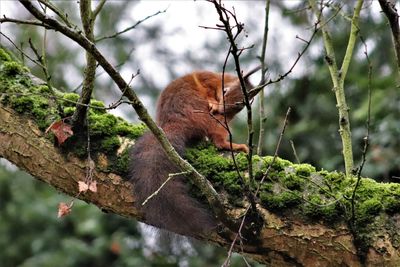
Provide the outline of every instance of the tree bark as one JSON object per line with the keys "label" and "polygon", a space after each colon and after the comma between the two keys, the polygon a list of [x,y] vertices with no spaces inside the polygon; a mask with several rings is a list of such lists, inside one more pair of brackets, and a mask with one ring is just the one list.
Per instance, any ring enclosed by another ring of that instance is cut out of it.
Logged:
{"label": "tree bark", "polygon": [[[245,240],[242,247],[236,245],[235,250],[247,255],[262,263],[272,266],[363,266],[357,254],[357,249],[354,244],[352,235],[348,227],[344,224],[330,228],[322,224],[309,224],[301,221],[278,216],[260,207],[259,208],[265,222],[260,234],[260,244],[247,244]],[[64,155],[38,128],[33,121],[8,107],[0,104],[0,157],[5,158],[36,178],[71,196],[78,196],[78,180],[84,181],[86,170],[86,162],[72,155]],[[98,193],[79,193],[78,198],[98,206],[101,210],[140,220],[140,213],[134,209],[134,198],[132,185],[115,174],[95,171],[94,177],[98,185]],[[400,263],[398,248],[394,248],[385,232],[374,247],[370,248],[366,260],[366,266],[396,266]],[[228,248],[232,241],[223,238],[215,232],[209,236],[198,238]],[[239,209],[231,213],[240,213]],[[385,253],[381,253],[384,248]]]}
{"label": "tree bark", "polygon": [[[346,212],[346,193],[352,185],[352,180],[335,172],[322,174],[309,165],[297,165],[281,159],[274,171],[276,176],[301,177],[289,181],[300,183],[304,190],[301,204],[297,204],[297,208],[284,202],[271,199],[271,191],[265,191],[270,198],[263,200],[261,195],[257,207],[264,223],[254,241],[243,239],[234,246],[233,250],[246,255],[270,266],[400,266],[399,250],[400,246],[400,217],[398,211],[400,204],[397,200],[400,193],[400,186],[396,184],[380,184],[370,179],[361,180],[364,192],[357,192],[357,218],[353,218],[353,224],[349,223],[348,216],[334,215],[336,221],[329,223],[322,217],[324,205],[314,204],[318,220],[308,218],[301,208],[313,200],[306,195],[311,195],[327,199],[329,205],[338,203],[341,198]],[[34,77],[28,75],[27,69],[11,59],[4,51],[0,50],[0,89],[0,155],[31,175],[68,195],[81,199],[98,207],[103,211],[113,213],[147,223],[134,206],[135,197],[133,185],[117,174],[109,171],[102,171],[102,162],[98,161],[98,168],[94,168],[93,178],[97,183],[97,192],[78,193],[78,181],[85,181],[87,160],[78,158],[71,152],[67,153],[52,142],[33,117],[35,102],[39,105],[46,103],[44,113],[50,113],[50,97],[42,95],[44,88],[40,89]],[[198,235],[197,239],[222,246],[230,249],[232,242],[232,235],[223,234],[216,230],[206,236]],[[277,186],[284,189],[272,190],[273,196],[288,192],[290,196],[298,193],[279,183],[279,178],[271,176],[269,182],[272,187]],[[330,183],[328,194],[322,195],[323,185],[314,186],[324,179]],[[243,206],[229,210],[231,216],[237,218],[244,212]],[[274,201],[281,208],[274,213],[266,209]],[[266,159],[257,158],[252,162],[265,165],[272,164]],[[385,195],[389,204],[381,205],[379,195]],[[335,201],[330,202],[330,197],[336,194],[342,198],[334,197]],[[214,154],[216,160],[222,164],[220,156]],[[345,188],[339,185],[345,178]],[[343,191],[332,191],[334,186]],[[28,106],[21,110],[21,103]],[[328,210],[328,217],[333,213]],[[353,225],[351,230],[347,225]]]}

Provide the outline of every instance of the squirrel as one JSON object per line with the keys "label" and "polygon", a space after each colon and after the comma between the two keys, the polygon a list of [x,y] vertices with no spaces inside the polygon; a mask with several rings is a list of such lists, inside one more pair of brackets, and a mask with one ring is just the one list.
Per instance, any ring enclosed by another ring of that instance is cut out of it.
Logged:
{"label": "squirrel", "polygon": [[[229,121],[244,107],[243,96],[239,80],[235,75],[216,73],[205,71],[198,71],[179,78],[170,83],[161,94],[158,101],[156,115],[156,122],[164,131],[168,139],[179,155],[183,155],[186,147],[190,147],[207,138],[219,149],[248,152],[248,145],[231,143],[228,140],[228,132],[224,123]],[[156,227],[183,235],[194,236],[207,233],[216,228],[218,223],[210,211],[205,208],[202,204],[190,196],[185,176],[181,174],[174,177],[164,185],[162,189],[144,205],[141,204],[165,182],[169,174],[179,173],[179,169],[170,162],[158,141],[151,132],[147,132],[138,139],[130,152],[129,177],[134,186],[135,206],[141,211],[145,222]],[[255,70],[244,76],[247,89],[251,88],[248,78]],[[224,89],[222,89],[222,76],[224,80]]]}

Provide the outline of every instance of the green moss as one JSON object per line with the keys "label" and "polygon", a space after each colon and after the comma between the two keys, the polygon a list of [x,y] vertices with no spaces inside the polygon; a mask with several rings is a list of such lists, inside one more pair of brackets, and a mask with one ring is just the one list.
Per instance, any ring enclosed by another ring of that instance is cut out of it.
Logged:
{"label": "green moss", "polygon": [[20,96],[18,97],[13,97],[13,99],[10,104],[13,109],[20,113],[28,112],[33,109],[34,105],[34,97],[30,96]]}
{"label": "green moss", "polygon": [[185,156],[192,165],[196,168],[201,169],[203,174],[207,177],[211,177],[214,181],[221,182],[221,176],[219,176],[220,173],[227,170],[231,171],[233,166],[232,160],[225,157],[221,157],[218,153],[217,149],[213,146],[209,144],[203,144],[195,148],[190,148],[186,150]]}
{"label": "green moss", "polygon": [[306,203],[302,206],[302,210],[304,214],[309,218],[316,220],[320,220],[328,222],[332,222],[339,221],[343,213],[342,209],[338,202],[333,199],[334,198],[326,199],[320,195],[313,195],[308,198]]}
{"label": "green moss", "polygon": [[116,126],[115,127],[115,133],[121,136],[125,136],[129,138],[135,139],[142,135],[147,129],[147,127],[143,123],[135,125],[130,124],[125,121],[121,120],[123,119],[118,119],[118,122]]}
{"label": "green moss", "polygon": [[29,69],[17,62],[9,61],[2,63],[2,69],[3,73],[7,76],[14,76],[23,74],[29,72]]}
{"label": "green moss", "polygon": [[90,116],[89,117],[89,123],[90,131],[91,135],[113,135],[115,132],[115,127],[117,123],[117,119],[114,115],[106,113],[107,114],[94,114]]}
{"label": "green moss", "polygon": [[267,166],[271,165],[273,162],[272,168],[275,170],[280,171],[286,169],[284,168],[292,165],[292,163],[290,161],[282,159],[278,157],[275,158],[275,161],[273,156],[266,156],[263,158],[266,165]]}
{"label": "green moss", "polygon": [[345,175],[344,173],[340,173],[335,171],[331,172],[328,172],[324,170],[323,170],[318,173],[325,177],[325,180],[330,183],[335,184],[340,184],[342,181],[347,180],[348,180]]}
{"label": "green moss", "polygon": [[7,62],[12,61],[11,57],[5,50],[0,48],[0,61],[5,62]]}
{"label": "green moss", "polygon": [[288,175],[283,175],[279,180],[281,184],[285,187],[290,190],[301,190],[305,182],[304,178],[298,176],[294,174],[286,174]]}
{"label": "green moss", "polygon": [[309,164],[294,164],[293,167],[295,169],[296,173],[296,175],[307,177],[311,175],[309,174],[316,172],[316,171],[315,167],[314,167]]}
{"label": "green moss", "polygon": [[[73,149],[74,154],[78,157],[81,158],[86,158],[88,154],[87,153],[87,147],[85,143],[80,142],[76,144],[74,144]],[[67,140],[68,143],[71,140]]]}
{"label": "green moss", "polygon": [[101,150],[105,152],[106,153],[111,153],[116,151],[120,145],[121,144],[119,138],[116,136],[111,136],[109,137],[105,137],[101,142]]}
{"label": "green moss", "polygon": [[90,110],[97,114],[105,114],[106,112],[105,106],[104,102],[92,99],[90,100],[90,104],[92,108]]}
{"label": "green moss", "polygon": [[75,107],[77,102],[78,102],[80,96],[78,94],[74,93],[65,93],[62,98],[68,101],[64,101],[63,106],[66,107]]}
{"label": "green moss", "polygon": [[288,192],[284,192],[277,194],[272,194],[264,192],[261,193],[260,196],[262,203],[265,207],[273,211],[285,211],[288,209],[293,208],[300,204],[301,202],[301,197],[297,194],[295,192],[287,191]]}
{"label": "green moss", "polygon": [[246,154],[244,153],[238,153],[235,158],[236,160],[236,164],[239,169],[244,170],[248,168],[248,159]]}
{"label": "green moss", "polygon": [[76,109],[76,107],[64,107],[63,110],[66,117],[72,116],[74,113]]}
{"label": "green moss", "polygon": [[397,196],[388,196],[390,197],[386,197],[382,203],[383,203],[385,212],[391,215],[395,214],[400,212],[400,204],[399,197]]}
{"label": "green moss", "polygon": [[128,170],[129,163],[130,159],[129,154],[129,149],[130,148],[126,149],[119,155],[118,156],[114,167],[112,168],[116,171],[115,172],[124,176],[127,174]]}
{"label": "green moss", "polygon": [[222,173],[219,174],[217,178],[221,187],[229,193],[234,195],[235,196],[241,197],[243,193],[243,185],[236,171],[227,171],[222,174]]}
{"label": "green moss", "polygon": [[41,85],[37,86],[37,92],[41,94],[50,94],[52,93],[50,89],[47,85]]}
{"label": "green moss", "polygon": [[[1,103],[10,107],[22,114],[28,115],[34,120],[41,130],[45,130],[50,124],[61,119],[57,111],[56,101],[47,85],[34,85],[29,75],[26,75],[29,70],[17,62],[3,50],[0,48],[0,92],[6,92],[0,98]],[[136,138],[143,134],[146,128],[143,124],[131,125],[122,119],[106,113],[105,106],[103,102],[92,99],[90,104],[94,107],[89,110],[89,123],[91,138],[91,153],[95,159],[97,154],[106,152],[108,156],[110,171],[115,171],[116,173],[125,174],[127,170],[129,156],[127,151],[117,156],[117,149],[120,145],[120,141],[117,135],[126,136],[130,138]],[[87,157],[87,135],[85,132],[80,135],[75,135],[68,139],[62,146],[63,151],[67,153],[73,153],[77,156],[83,158]],[[70,116],[74,113],[76,104],[80,96],[74,93],[64,93],[54,90],[57,97],[61,98],[60,102],[65,113],[64,116]],[[54,138],[51,133],[46,136],[50,139]]]}
{"label": "green moss", "polygon": [[374,199],[369,199],[361,203],[357,206],[356,213],[357,218],[356,218],[359,223],[370,222],[375,216],[379,214],[383,207],[381,202],[379,199],[373,198]]}

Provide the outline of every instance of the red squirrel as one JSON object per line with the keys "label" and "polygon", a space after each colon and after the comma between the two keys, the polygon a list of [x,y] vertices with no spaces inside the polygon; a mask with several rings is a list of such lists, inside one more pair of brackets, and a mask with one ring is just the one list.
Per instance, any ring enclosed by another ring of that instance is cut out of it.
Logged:
{"label": "red squirrel", "polygon": [[[161,94],[158,101],[156,116],[156,122],[164,131],[168,139],[178,153],[182,156],[186,147],[192,146],[207,137],[218,149],[231,150],[231,145],[228,140],[228,132],[224,126],[225,116],[228,123],[243,107],[243,96],[238,77],[228,74],[224,74],[224,89],[222,89],[222,74],[204,71],[198,71],[172,81]],[[148,224],[183,235],[194,236],[201,233],[207,233],[217,226],[216,220],[210,211],[189,195],[186,177],[182,175],[175,176],[153,197],[145,205],[141,204],[152,194],[156,191],[167,178],[169,174],[179,173],[181,171],[169,161],[158,141],[151,132],[147,132],[137,140],[130,153],[130,167],[129,174],[134,186],[135,206],[142,212],[144,221]],[[237,151],[248,152],[248,145],[232,143],[232,150]],[[246,86],[250,88],[251,84],[247,80],[251,73],[245,76]],[[225,109],[223,104],[225,98]]]}

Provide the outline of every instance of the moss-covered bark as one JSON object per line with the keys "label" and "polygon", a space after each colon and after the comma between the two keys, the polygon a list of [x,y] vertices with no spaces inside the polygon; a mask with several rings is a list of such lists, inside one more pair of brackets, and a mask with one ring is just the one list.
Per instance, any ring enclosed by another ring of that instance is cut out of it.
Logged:
{"label": "moss-covered bark", "polygon": [[[354,219],[350,200],[356,180],[341,173],[318,170],[307,164],[296,164],[277,158],[259,193],[259,209],[264,221],[258,240],[244,241],[243,252],[262,262],[277,266],[359,266],[364,262],[373,265],[399,266],[399,229],[400,186],[396,184],[381,184],[369,179],[362,179],[356,194]],[[4,51],[0,49],[0,156],[7,159],[34,176],[72,196],[77,195],[77,181],[85,179],[87,146],[85,137],[73,137],[60,146],[56,146],[51,134],[45,134],[44,130],[54,121],[61,119],[55,106],[56,100],[62,105],[65,113],[72,114],[79,96],[74,94],[51,94],[46,85],[35,83],[26,68],[14,61]],[[92,156],[96,163],[95,178],[98,183],[98,193],[80,193],[79,198],[97,205],[101,209],[141,220],[140,215],[133,207],[134,197],[131,183],[122,180],[126,172],[128,158],[127,149],[146,129],[143,125],[132,125],[106,112],[103,103],[92,99],[89,120],[89,130]],[[239,218],[248,203],[244,202],[244,194],[232,160],[207,143],[187,150],[186,157],[191,164],[211,181],[224,198],[231,215]],[[274,158],[254,156],[253,161],[254,176],[259,181]],[[197,237],[229,247],[231,241],[216,232],[207,237]],[[245,174],[248,168],[246,156],[240,153],[237,157],[237,167]]]}

